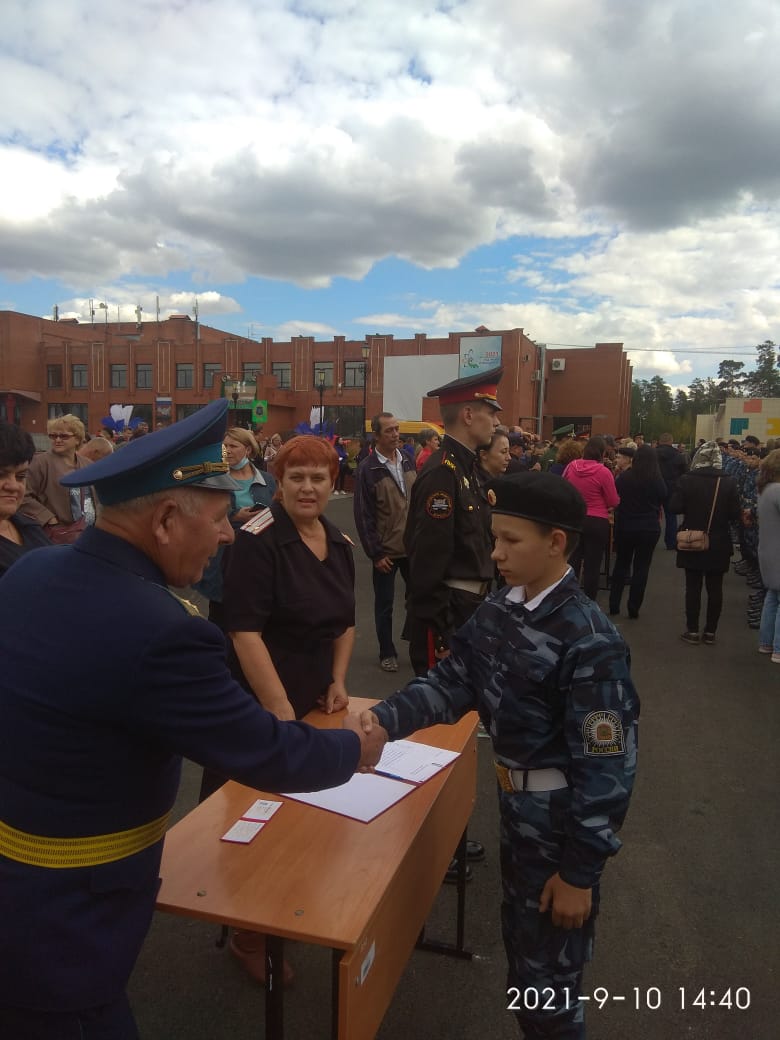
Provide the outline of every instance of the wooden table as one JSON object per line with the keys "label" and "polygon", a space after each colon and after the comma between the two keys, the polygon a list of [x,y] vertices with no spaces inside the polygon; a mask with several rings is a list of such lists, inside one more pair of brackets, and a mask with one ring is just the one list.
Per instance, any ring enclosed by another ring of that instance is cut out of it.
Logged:
{"label": "wooden table", "polygon": [[[463,753],[455,762],[370,823],[366,824],[288,799],[250,845],[236,845],[218,840],[258,797],[281,798],[278,794],[259,792],[230,781],[167,833],[161,871],[162,885],[156,906],[163,911],[267,933],[271,967],[266,996],[266,1038],[270,1040],[283,1036],[281,965],[284,938],[326,946],[334,950],[334,1003],[331,1035],[342,1040],[367,1040],[375,1034],[428,915],[456,846],[464,847],[466,825],[474,805],[476,784],[476,713],[470,713],[454,726],[438,726],[418,732],[413,739]],[[306,720],[321,728],[340,727],[343,712],[331,717],[315,711]],[[350,709],[358,712],[376,702],[352,697]],[[460,883],[461,918],[465,885]]]}

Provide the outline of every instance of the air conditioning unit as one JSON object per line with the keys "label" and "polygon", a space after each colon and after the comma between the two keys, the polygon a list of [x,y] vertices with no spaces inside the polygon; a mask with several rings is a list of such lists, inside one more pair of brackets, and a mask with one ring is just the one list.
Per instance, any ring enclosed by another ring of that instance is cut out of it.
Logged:
{"label": "air conditioning unit", "polygon": [[566,366],[566,360],[561,358],[555,358],[551,360],[551,371],[555,372],[558,371],[564,371]]}

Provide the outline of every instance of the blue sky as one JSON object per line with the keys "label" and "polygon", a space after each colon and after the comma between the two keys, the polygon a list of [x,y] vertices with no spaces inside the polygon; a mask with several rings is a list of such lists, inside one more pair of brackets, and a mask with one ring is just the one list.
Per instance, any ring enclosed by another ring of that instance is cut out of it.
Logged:
{"label": "blue sky", "polygon": [[780,42],[780,20],[773,0],[747,0],[734,9],[702,0],[535,0],[522,4],[483,0],[434,4],[405,0],[190,0],[186,3],[110,0],[7,0],[0,54],[0,85],[9,103],[0,115],[0,308],[89,319],[89,299],[130,321],[137,303],[151,319],[159,296],[162,313],[192,312],[196,297],[202,322],[253,336],[396,334],[521,327],[534,339],[555,345],[623,341],[639,379],[661,374],[674,388],[714,373],[721,358],[739,358],[752,366],[754,344],[779,337],[780,79],[773,73]]}

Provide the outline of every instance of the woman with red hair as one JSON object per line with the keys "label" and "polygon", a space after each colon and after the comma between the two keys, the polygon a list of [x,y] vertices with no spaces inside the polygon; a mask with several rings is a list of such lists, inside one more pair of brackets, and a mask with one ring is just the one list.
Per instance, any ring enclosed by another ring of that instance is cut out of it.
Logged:
{"label": "woman with red hair", "polygon": [[[347,707],[346,675],[354,642],[355,611],[353,554],[350,541],[323,515],[339,471],[339,458],[329,441],[306,434],[287,441],[274,458],[274,470],[278,487],[270,508],[263,509],[239,529],[225,570],[223,595],[224,627],[233,643],[228,652],[233,674],[266,708],[282,720],[298,719],[317,706],[327,713]],[[265,936],[240,930],[231,939],[231,950],[257,981],[265,982]],[[285,965],[285,981],[291,980],[291,970]]]}
{"label": "woman with red hair", "polygon": [[354,563],[350,541],[323,515],[339,471],[339,459],[329,441],[305,434],[289,440],[274,458],[278,486],[272,506],[258,513],[238,530],[224,579],[224,628],[231,635],[237,676],[262,704],[284,721],[301,717],[317,705],[328,712],[346,707],[348,699],[344,682],[354,640]]}

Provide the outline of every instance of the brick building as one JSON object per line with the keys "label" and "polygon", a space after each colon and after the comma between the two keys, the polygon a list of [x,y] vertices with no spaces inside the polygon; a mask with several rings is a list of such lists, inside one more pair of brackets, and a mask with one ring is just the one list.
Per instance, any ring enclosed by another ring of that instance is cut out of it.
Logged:
{"label": "brick building", "polygon": [[558,349],[534,343],[519,329],[491,333],[486,329],[434,338],[419,334],[407,340],[374,333],[361,342],[338,336],[327,342],[304,336],[283,342],[245,338],[204,325],[183,314],[160,321],[79,323],[75,320],[54,321],[7,311],[0,313],[0,418],[16,422],[31,432],[45,433],[47,418],[68,412],[79,415],[93,433],[113,405],[132,406],[133,414],[155,427],[183,418],[215,397],[228,396],[235,422],[246,425],[261,418],[266,433],[286,431],[320,414],[345,436],[358,435],[365,417],[389,407],[403,419],[438,419],[437,401],[425,398],[426,390],[467,370],[476,352],[505,368],[499,394],[505,421],[549,434],[558,426],[574,421],[578,432],[628,432],[632,370],[621,344],[597,344],[594,348]]}

